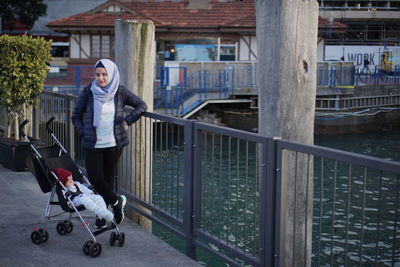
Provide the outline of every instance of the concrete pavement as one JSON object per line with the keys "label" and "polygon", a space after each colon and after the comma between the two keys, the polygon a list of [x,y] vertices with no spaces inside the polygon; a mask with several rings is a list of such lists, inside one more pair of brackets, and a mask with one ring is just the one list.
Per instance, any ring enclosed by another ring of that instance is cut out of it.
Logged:
{"label": "concrete pavement", "polygon": [[[82,248],[84,242],[91,239],[87,230],[80,227],[80,221],[73,221],[74,227],[72,232],[64,236],[59,235],[56,230],[56,222],[50,222],[46,229],[49,233],[48,241],[39,245],[33,244],[30,238],[33,228],[43,226],[45,208],[50,193],[44,194],[40,189],[34,176],[29,172],[12,172],[0,165],[0,267],[29,266],[104,266],[165,267],[202,266],[155,236],[147,232],[137,225],[127,219],[120,225],[120,231],[125,232],[125,243],[123,247],[109,245],[109,239],[111,230],[96,237],[98,242],[102,244],[102,254],[96,258],[84,255]],[[56,205],[55,209],[61,210]],[[94,224],[93,220],[88,222]]]}

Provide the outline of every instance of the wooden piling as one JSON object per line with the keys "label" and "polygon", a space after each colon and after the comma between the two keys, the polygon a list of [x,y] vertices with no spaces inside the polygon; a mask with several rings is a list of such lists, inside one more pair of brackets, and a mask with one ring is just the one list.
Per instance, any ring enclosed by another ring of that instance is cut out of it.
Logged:
{"label": "wooden piling", "polygon": [[[318,13],[318,3],[314,0],[261,0],[256,3],[257,40],[258,50],[258,74],[257,79],[259,98],[259,133],[266,136],[278,136],[284,139],[296,141],[306,144],[313,144],[314,110],[315,106],[316,84]],[[311,266],[312,187],[312,159],[304,154],[293,152],[284,152],[286,156],[282,163],[283,168],[281,181],[284,181],[282,193],[281,205],[281,220],[280,253],[279,258],[280,266]]]}
{"label": "wooden piling", "polygon": [[[153,111],[153,80],[155,53],[155,29],[154,25],[151,21],[121,20],[115,21],[115,60],[120,72],[120,84],[126,87],[145,101],[148,107],[148,111]],[[120,162],[119,171],[120,179],[131,192],[137,197],[147,202],[151,202],[151,182],[152,176],[151,169],[151,124],[142,119],[131,126],[129,133],[131,142],[130,149],[125,149]],[[151,231],[151,221],[146,218],[135,213],[126,212],[127,216],[146,229]],[[140,206],[134,205],[147,213],[149,213],[149,211]]]}

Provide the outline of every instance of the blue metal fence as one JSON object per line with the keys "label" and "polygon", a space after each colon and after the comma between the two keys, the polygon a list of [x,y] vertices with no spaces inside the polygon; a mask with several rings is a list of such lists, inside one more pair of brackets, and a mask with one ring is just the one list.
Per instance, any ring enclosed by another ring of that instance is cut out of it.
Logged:
{"label": "blue metal fence", "polygon": [[343,88],[351,86],[354,86],[354,80],[355,76],[354,67],[343,67],[338,69],[335,67],[319,67],[317,70],[317,87],[325,87],[335,89],[339,88]]}
{"label": "blue metal fence", "polygon": [[[223,69],[215,70],[200,70],[189,75],[186,67],[173,67],[155,66],[154,96],[154,108],[164,108],[166,114],[178,116],[182,116],[203,102],[208,99],[224,99],[236,94],[250,94],[257,95],[256,79],[257,65],[254,64],[250,66],[242,67],[227,66]],[[320,67],[317,71],[317,86],[331,88],[333,89],[350,87],[360,84],[378,84],[387,83],[398,84],[400,81],[400,69],[398,68],[392,73],[382,74],[377,68],[374,73],[366,74],[359,73],[352,67],[345,67],[338,69],[331,67]],[[45,89],[51,91],[66,94],[77,95],[80,89],[84,86],[90,83],[93,79],[92,66],[51,66],[49,74],[45,83]]]}
{"label": "blue metal fence", "polygon": [[393,84],[397,85],[400,84],[400,66],[395,66],[394,70],[389,72],[385,70],[380,69],[377,65],[372,71],[366,70],[368,71],[363,71],[358,69],[355,73],[355,85],[359,85],[368,84],[377,85],[384,84],[382,85],[389,84]]}
{"label": "blue metal fence", "polygon": [[[155,106],[157,108],[163,108],[172,115],[181,115],[185,113],[189,107],[189,106],[196,102],[200,102],[210,97],[211,93],[215,93],[212,98],[226,98],[228,95],[228,84],[231,83],[232,77],[228,70],[218,70],[213,72],[209,71],[199,71],[194,73],[186,79],[176,85],[165,88],[160,88],[161,93],[161,97]],[[195,97],[196,99],[188,103],[187,100]]]}
{"label": "blue metal fence", "polygon": [[[186,67],[171,67],[155,66],[154,97],[154,108],[164,108],[167,114],[179,116],[184,114],[205,100],[212,98],[216,98],[220,99],[229,97],[235,94],[250,94],[257,95],[256,78],[256,64],[246,67],[239,67],[229,66],[223,69],[210,71],[208,70],[200,70],[189,75]],[[400,67],[396,66],[392,72],[383,71],[377,67],[372,71],[368,72],[363,72],[353,67],[347,67],[337,68],[333,66],[323,67],[317,68],[317,87],[324,87],[333,89],[353,87],[353,86],[371,84],[375,85],[384,84],[400,84]],[[45,85],[46,90],[67,94],[77,95],[79,90],[93,80],[92,66],[51,66]],[[189,100],[195,96],[195,99]]]}

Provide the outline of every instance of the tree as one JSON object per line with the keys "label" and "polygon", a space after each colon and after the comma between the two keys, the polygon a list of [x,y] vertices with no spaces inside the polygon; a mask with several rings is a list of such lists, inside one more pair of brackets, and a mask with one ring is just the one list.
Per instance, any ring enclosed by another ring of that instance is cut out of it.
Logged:
{"label": "tree", "polygon": [[0,22],[2,23],[2,27],[6,25],[8,29],[12,30],[15,26],[15,22],[18,20],[29,28],[31,28],[36,20],[41,16],[46,15],[47,5],[41,0],[0,0]]}
{"label": "tree", "polygon": [[18,124],[20,118],[28,106],[32,105],[43,90],[44,82],[47,75],[48,67],[48,63],[51,59],[51,41],[47,41],[42,38],[35,38],[27,35],[19,36],[0,35],[0,105],[6,110],[8,117],[8,122],[7,137],[11,137],[12,132],[11,127],[13,121],[15,126],[13,131],[15,139],[19,139]]}

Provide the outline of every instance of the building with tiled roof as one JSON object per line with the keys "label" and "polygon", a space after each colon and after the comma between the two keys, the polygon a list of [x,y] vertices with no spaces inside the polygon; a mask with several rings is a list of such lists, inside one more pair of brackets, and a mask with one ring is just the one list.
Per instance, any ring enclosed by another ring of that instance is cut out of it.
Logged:
{"label": "building with tiled roof", "polygon": [[[144,19],[153,21],[155,25],[157,48],[157,64],[161,65],[166,61],[255,61],[257,56],[256,38],[255,1],[246,0],[241,1],[231,0],[137,0],[125,1],[117,0],[111,0],[89,11],[49,22],[47,26],[57,32],[68,33],[70,37],[70,64],[91,64],[97,59],[103,57],[114,58],[114,25],[116,19],[140,20]],[[327,30],[341,32],[347,26],[334,22],[330,22],[324,18],[319,18],[319,33],[322,38]]]}

